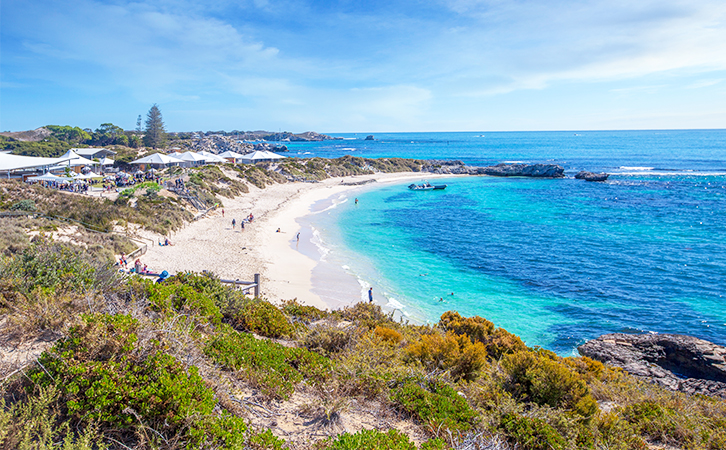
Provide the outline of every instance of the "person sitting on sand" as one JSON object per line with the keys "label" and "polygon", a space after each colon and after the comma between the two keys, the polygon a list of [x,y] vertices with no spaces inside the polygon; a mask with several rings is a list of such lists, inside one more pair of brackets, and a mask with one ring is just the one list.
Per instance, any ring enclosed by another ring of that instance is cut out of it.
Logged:
{"label": "person sitting on sand", "polygon": [[278,233],[280,233],[280,228],[279,228],[275,231]]}
{"label": "person sitting on sand", "polygon": [[142,269],[140,273],[144,274],[148,273],[148,268],[146,264],[144,264]]}
{"label": "person sitting on sand", "polygon": [[164,246],[171,246],[172,244],[168,238],[165,238]]}

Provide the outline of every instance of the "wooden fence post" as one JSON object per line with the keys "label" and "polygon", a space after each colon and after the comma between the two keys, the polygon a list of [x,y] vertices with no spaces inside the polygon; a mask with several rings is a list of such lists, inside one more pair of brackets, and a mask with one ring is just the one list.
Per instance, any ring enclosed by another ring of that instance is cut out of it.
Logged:
{"label": "wooden fence post", "polygon": [[255,282],[254,290],[254,294],[255,298],[259,298],[260,292],[260,275],[261,274],[258,273],[254,274],[254,284]]}

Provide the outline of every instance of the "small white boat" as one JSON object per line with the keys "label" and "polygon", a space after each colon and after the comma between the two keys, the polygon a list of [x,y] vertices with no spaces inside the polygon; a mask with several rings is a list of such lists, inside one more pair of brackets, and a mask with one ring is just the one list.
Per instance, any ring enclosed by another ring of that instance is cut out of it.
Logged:
{"label": "small white boat", "polygon": [[433,185],[428,182],[429,181],[425,181],[421,184],[415,184],[415,183],[408,186],[409,189],[418,191],[441,190],[445,189],[448,185]]}

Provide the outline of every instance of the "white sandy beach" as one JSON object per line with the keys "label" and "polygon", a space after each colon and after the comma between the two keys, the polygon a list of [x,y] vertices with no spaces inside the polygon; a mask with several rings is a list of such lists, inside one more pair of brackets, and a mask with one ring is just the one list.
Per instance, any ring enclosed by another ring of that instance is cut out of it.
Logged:
{"label": "white sandy beach", "polygon": [[[311,206],[317,202],[345,192],[351,193],[388,183],[411,181],[420,181],[424,173],[392,173],[328,179],[318,183],[295,183],[275,184],[262,189],[250,185],[250,192],[234,199],[222,199],[224,206],[224,218],[220,208],[206,217],[189,224],[169,237],[173,246],[157,246],[157,242],[164,239],[160,235],[144,234],[155,242],[140,259],[151,271],[158,272],[165,270],[172,274],[183,271],[211,271],[223,279],[252,280],[255,273],[261,273],[261,296],[274,302],[296,298],[302,303],[315,306],[322,309],[332,309],[312,289],[312,272],[317,262],[296,249],[295,238],[301,227],[296,220],[310,213]],[[360,186],[343,185],[343,180],[347,183],[363,181],[373,178],[377,182]],[[254,221],[241,230],[239,223],[252,212]],[[357,298],[341,299],[338,305],[357,302]],[[433,179],[441,176],[427,173],[426,178]],[[233,230],[232,219],[238,223]]]}

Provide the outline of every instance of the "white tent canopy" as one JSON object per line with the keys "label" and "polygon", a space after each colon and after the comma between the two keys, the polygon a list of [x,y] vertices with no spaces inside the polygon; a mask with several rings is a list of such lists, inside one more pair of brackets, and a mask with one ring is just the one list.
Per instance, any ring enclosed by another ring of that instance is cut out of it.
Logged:
{"label": "white tent canopy", "polygon": [[0,153],[0,172],[8,172],[17,170],[34,168],[55,165],[68,160],[68,158],[55,158],[33,157],[28,156],[14,155],[7,153]]}
{"label": "white tent canopy", "polygon": [[26,181],[34,182],[38,181],[57,182],[70,182],[74,180],[71,178],[57,176],[50,173],[47,173],[42,175],[28,178]]}
{"label": "white tent canopy", "polygon": [[252,162],[271,161],[285,158],[285,157],[269,151],[259,150],[248,154],[243,155],[241,158],[243,162]]}
{"label": "white tent canopy", "polygon": [[131,164],[152,164],[161,165],[176,164],[184,162],[177,158],[172,157],[164,154],[159,153],[155,153],[131,162]]}
{"label": "white tent canopy", "polygon": [[60,157],[69,161],[66,164],[64,161],[63,165],[70,166],[80,166],[93,165],[94,161],[83,157],[77,154],[71,149],[64,154]]}
{"label": "white tent canopy", "polygon": [[113,165],[115,161],[107,157],[102,157],[97,164],[99,164],[102,166]]}
{"label": "white tent canopy", "polygon": [[73,179],[81,180],[98,178],[102,178],[102,176],[91,172],[92,173],[84,174],[76,174]]}

